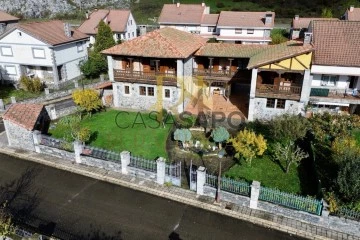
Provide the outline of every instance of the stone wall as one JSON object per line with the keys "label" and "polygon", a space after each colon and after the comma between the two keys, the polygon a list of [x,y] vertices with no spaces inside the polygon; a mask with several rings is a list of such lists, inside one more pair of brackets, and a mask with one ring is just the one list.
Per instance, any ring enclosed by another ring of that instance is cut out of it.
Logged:
{"label": "stone wall", "polygon": [[156,181],[157,175],[156,173],[147,171],[140,169],[128,166],[128,171],[130,175],[153,181]]}
{"label": "stone wall", "polygon": [[102,160],[87,156],[81,156],[81,164],[101,168],[110,171],[121,172],[121,162],[117,163],[115,162]]}
{"label": "stone wall", "polygon": [[64,150],[59,149],[50,147],[43,145],[39,145],[39,148],[41,152],[42,153],[57,157],[58,157],[69,160],[70,161],[74,161],[75,157],[75,154],[73,152],[69,152]]}
{"label": "stone wall", "polygon": [[[114,103],[115,107],[126,108],[132,109],[139,110],[155,111],[161,108],[169,109],[179,103],[180,94],[178,88],[173,86],[159,86],[147,84],[128,83],[118,82],[113,82],[114,99]],[[146,96],[140,95],[139,90],[139,86],[150,87],[154,87],[154,96]],[[170,99],[164,99],[164,89],[169,89],[171,95]],[[125,94],[125,86],[129,86],[130,90],[130,94]]]}
{"label": "stone wall", "polygon": [[265,98],[256,98],[252,101],[254,101],[254,119],[265,120],[269,120],[275,117],[286,113],[289,114],[302,114],[304,110],[304,103],[303,103],[296,101],[290,100],[286,100],[285,107],[284,109],[274,108],[270,108],[266,107],[267,99]]}
{"label": "stone wall", "polygon": [[22,127],[11,122],[7,120],[4,120],[4,124],[8,140],[9,145],[15,147],[26,149],[28,150],[35,151],[34,142],[33,138],[32,131],[27,130]]}

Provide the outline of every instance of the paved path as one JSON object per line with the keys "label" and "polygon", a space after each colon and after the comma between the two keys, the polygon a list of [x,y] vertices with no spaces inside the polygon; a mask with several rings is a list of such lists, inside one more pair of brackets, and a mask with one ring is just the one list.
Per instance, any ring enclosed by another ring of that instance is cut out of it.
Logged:
{"label": "paved path", "polygon": [[[53,234],[64,239],[100,239],[104,240],[109,239],[203,239],[270,239],[285,239],[300,239],[289,234],[263,227],[240,220],[152,195],[90,178],[27,161],[21,160],[0,154],[0,185],[17,179],[30,168],[35,168],[36,176],[32,175],[26,177],[32,193],[39,190],[40,194],[36,198],[37,205],[31,214],[35,216],[41,216],[41,218],[32,218],[29,222],[36,227],[41,229],[49,234]],[[103,171],[97,173],[103,175]]]}

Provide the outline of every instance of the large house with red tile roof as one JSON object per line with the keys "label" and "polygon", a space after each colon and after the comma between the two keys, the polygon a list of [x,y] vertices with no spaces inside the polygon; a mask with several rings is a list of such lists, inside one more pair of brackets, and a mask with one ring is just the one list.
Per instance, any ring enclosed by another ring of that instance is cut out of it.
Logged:
{"label": "large house with red tile roof", "polygon": [[220,41],[225,42],[248,44],[267,44],[271,42],[270,33],[274,26],[275,12],[247,12],[225,11],[221,11],[220,14],[210,14],[210,7],[206,6],[205,3],[199,4],[178,4],[166,4],[164,5],[158,20],[160,28],[167,27],[171,27],[179,30],[201,35],[206,38],[215,38]]}
{"label": "large house with red tile roof", "polygon": [[96,39],[95,38],[97,33],[99,21],[103,21],[109,25],[114,35],[113,36],[116,42],[120,41],[129,40],[137,37],[137,26],[134,18],[130,10],[122,9],[96,9],[91,14],[87,13],[86,16],[87,19],[81,24],[78,30],[90,36],[90,43],[94,44]]}
{"label": "large house with red tile roof", "polygon": [[30,150],[35,151],[33,136],[33,132],[37,130],[43,133],[46,133],[49,127],[50,122],[50,118],[43,104],[21,104],[12,104],[3,115],[4,124],[7,136],[9,146],[17,147]]}
{"label": "large house with red tile roof", "polygon": [[330,109],[338,111],[343,110],[352,113],[359,110],[360,100],[359,94],[360,86],[360,30],[360,21],[334,21],[316,20],[311,23],[309,30],[311,39],[308,39],[314,47],[314,56],[312,60],[311,73],[311,90],[309,96],[309,101],[315,108]]}
{"label": "large house with red tile roof", "polygon": [[57,87],[66,81],[75,79],[81,76],[79,66],[81,62],[87,59],[87,44],[89,37],[85,34],[73,28],[68,24],[58,20],[51,21],[23,23],[18,24],[0,37],[0,79],[6,81],[17,82],[22,75],[33,77],[38,77],[50,87]]}

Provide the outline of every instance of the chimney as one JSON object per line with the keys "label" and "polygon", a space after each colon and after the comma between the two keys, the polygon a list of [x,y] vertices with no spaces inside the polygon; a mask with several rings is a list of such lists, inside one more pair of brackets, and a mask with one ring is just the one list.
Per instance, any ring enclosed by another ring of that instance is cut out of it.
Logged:
{"label": "chimney", "polygon": [[299,15],[295,15],[295,19],[294,17],[295,20],[299,20]]}
{"label": "chimney", "polygon": [[177,2],[176,6],[179,7],[180,7],[180,2]]}
{"label": "chimney", "polygon": [[312,38],[312,33],[310,32],[305,32],[304,35],[304,45],[308,45],[311,44]]}
{"label": "chimney", "polygon": [[85,15],[86,19],[89,19],[89,11],[86,11]]}
{"label": "chimney", "polygon": [[271,24],[272,22],[272,18],[273,16],[271,12],[266,12],[265,19],[265,24]]}
{"label": "chimney", "polygon": [[71,36],[71,31],[70,24],[68,23],[64,23],[64,30],[65,34],[69,39]]}
{"label": "chimney", "polygon": [[205,3],[203,1],[201,5],[203,7],[205,7]]}
{"label": "chimney", "polygon": [[349,12],[353,12],[354,8],[354,5],[351,5],[349,9]]}

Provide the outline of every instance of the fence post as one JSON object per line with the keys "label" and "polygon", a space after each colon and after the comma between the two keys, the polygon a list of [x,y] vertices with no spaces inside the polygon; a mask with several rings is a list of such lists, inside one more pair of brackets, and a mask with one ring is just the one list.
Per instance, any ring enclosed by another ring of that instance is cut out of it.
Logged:
{"label": "fence post", "polygon": [[255,209],[257,209],[258,200],[260,192],[260,182],[256,181],[253,181],[251,187],[250,205],[250,208]]}
{"label": "fence post", "polygon": [[41,132],[37,130],[36,129],[33,133],[33,138],[35,150],[35,152],[40,153],[41,153],[40,147],[39,146],[41,143]]}
{"label": "fence post", "polygon": [[204,187],[206,180],[206,168],[202,166],[200,166],[197,170],[197,178],[196,187],[196,191],[198,195],[203,195],[204,193]]}
{"label": "fence post", "polygon": [[11,102],[12,104],[16,103],[16,99],[13,95],[11,98]]}
{"label": "fence post", "polygon": [[163,185],[165,182],[165,159],[161,157],[159,157],[156,162],[157,164],[157,183],[161,185]]}
{"label": "fence post", "polygon": [[45,95],[49,95],[50,93],[50,92],[49,88],[44,88]]}
{"label": "fence post", "polygon": [[78,141],[74,141],[74,147],[75,157],[75,161],[76,163],[80,163],[82,162],[81,159],[81,155],[83,151],[83,146],[82,142]]}
{"label": "fence post", "polygon": [[122,174],[128,174],[128,170],[127,168],[130,163],[130,152],[128,151],[122,151],[120,155],[121,157],[121,167],[122,171],[121,169]]}
{"label": "fence post", "polygon": [[0,98],[0,110],[5,110],[5,105],[2,98],[1,100]]}

